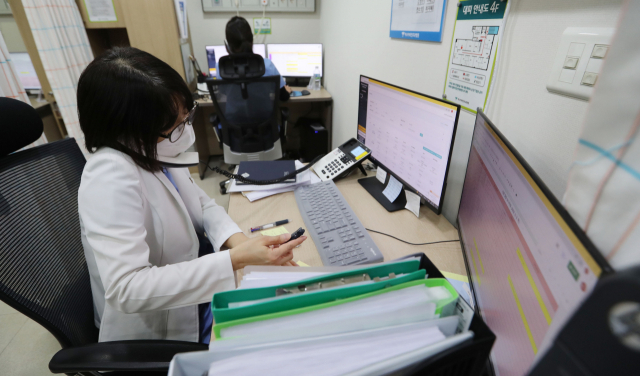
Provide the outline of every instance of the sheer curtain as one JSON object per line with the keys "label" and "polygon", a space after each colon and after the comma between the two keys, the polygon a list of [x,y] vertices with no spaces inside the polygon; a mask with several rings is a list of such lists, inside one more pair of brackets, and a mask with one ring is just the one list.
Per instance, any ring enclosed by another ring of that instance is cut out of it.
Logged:
{"label": "sheer curtain", "polygon": [[[2,34],[0,31],[0,97],[6,97],[16,99],[24,102],[30,104],[30,101],[18,77],[18,75],[7,48]],[[44,133],[36,142],[32,143],[29,147],[43,144],[47,142]],[[20,126],[18,125],[8,125],[11,126]]]}
{"label": "sheer curtain", "polygon": [[618,30],[608,52],[586,115],[584,127],[575,156],[563,202],[567,209],[614,268],[619,269],[640,264],[640,252],[638,246],[640,242],[640,141],[637,136],[640,131],[640,43],[638,39],[640,32],[640,0],[632,0],[623,5]]}
{"label": "sheer curtain", "polygon": [[93,55],[79,10],[74,0],[22,0],[30,27],[49,82],[64,121],[69,136],[74,137],[86,156],[88,155],[84,143],[84,136],[80,128],[78,119],[76,95],[78,79],[83,70],[93,59]]}

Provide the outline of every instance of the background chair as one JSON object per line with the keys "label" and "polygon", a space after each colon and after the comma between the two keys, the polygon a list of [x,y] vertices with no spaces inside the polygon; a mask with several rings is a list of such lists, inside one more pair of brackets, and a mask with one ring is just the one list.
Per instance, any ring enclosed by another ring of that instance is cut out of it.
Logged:
{"label": "background chair", "polygon": [[97,343],[98,331],[94,323],[94,310],[88,270],[81,241],[77,201],[77,195],[85,159],[74,139],[69,139],[6,155],[35,141],[42,132],[42,121],[31,106],[12,99],[0,98],[0,111],[3,115],[3,134],[10,132],[13,137],[4,137],[0,157],[0,300],[40,324],[55,337],[63,348],[50,360],[49,369],[55,373],[98,375],[97,371],[117,371],[109,374],[114,376],[139,374],[143,371],[166,375],[169,363],[176,353],[208,349],[206,345],[188,342],[155,340],[123,341]]}
{"label": "background chair", "polygon": [[231,55],[221,58],[219,63],[220,75],[223,80],[208,79],[207,83],[216,111],[217,121],[220,125],[219,129],[225,163],[232,164],[238,164],[242,161],[261,160],[274,160],[282,157],[281,130],[278,121],[278,113],[280,76],[264,76],[265,70],[263,57],[249,53]]}

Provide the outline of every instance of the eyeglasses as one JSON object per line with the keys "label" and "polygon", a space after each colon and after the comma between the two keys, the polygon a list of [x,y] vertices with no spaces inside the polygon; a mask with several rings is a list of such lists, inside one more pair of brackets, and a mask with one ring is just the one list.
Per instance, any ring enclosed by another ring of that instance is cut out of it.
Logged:
{"label": "eyeglasses", "polygon": [[171,143],[176,142],[182,135],[187,125],[191,126],[193,123],[198,105],[197,101],[181,123],[169,133],[169,135],[160,134],[160,137],[164,138],[168,138]]}

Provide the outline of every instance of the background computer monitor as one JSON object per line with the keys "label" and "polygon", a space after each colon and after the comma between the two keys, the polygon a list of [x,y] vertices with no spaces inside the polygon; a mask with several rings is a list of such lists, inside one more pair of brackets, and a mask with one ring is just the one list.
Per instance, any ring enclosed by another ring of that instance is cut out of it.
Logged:
{"label": "background computer monitor", "polygon": [[362,75],[360,81],[358,123],[358,140],[371,149],[370,159],[424,199],[435,213],[440,213],[443,201],[446,182],[460,110],[460,106],[435,98],[397,87]]}
{"label": "background computer monitor", "polygon": [[[220,58],[228,55],[225,45],[213,45],[211,46],[206,46],[207,60],[208,61],[209,73],[211,77],[216,77],[217,64]],[[258,54],[264,58],[266,57],[266,49],[265,44],[253,44],[253,50],[254,54]]]}
{"label": "background computer monitor", "polygon": [[495,373],[502,376],[526,374],[536,358],[551,342],[570,314],[589,293],[602,273],[611,271],[606,262],[564,209],[517,152],[490,122],[482,112],[478,110],[458,217],[459,232],[476,307],[497,338],[491,356]]}
{"label": "background computer monitor", "polygon": [[278,70],[281,76],[290,77],[309,77],[313,76],[315,68],[318,67],[322,76],[323,72],[323,44],[267,44],[268,56]]}
{"label": "background computer monitor", "polygon": [[11,53],[10,55],[15,67],[18,74],[20,80],[23,86],[27,90],[41,90],[41,85],[39,81],[34,67],[28,53]]}

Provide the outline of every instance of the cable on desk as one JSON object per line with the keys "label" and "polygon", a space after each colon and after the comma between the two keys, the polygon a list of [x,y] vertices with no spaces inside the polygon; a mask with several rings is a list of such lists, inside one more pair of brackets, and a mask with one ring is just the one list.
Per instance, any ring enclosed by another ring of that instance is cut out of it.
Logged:
{"label": "cable on desk", "polygon": [[432,242],[424,243],[412,243],[398,238],[389,234],[384,233],[374,230],[366,228],[364,228],[368,231],[390,237],[407,244],[416,246],[423,245],[428,245],[442,243],[455,242],[459,242],[459,240],[458,239],[454,240],[449,240]]}

